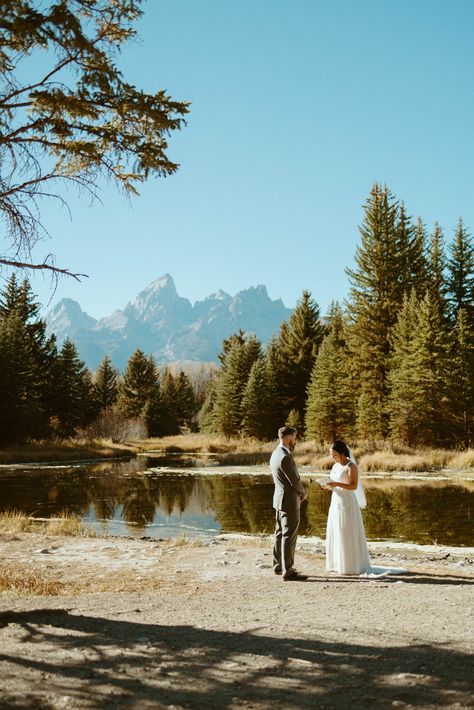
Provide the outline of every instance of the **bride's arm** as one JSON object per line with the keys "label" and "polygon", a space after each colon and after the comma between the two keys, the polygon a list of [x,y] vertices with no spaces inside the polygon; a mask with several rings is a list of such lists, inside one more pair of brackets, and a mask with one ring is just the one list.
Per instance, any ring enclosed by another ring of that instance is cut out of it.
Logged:
{"label": "bride's arm", "polygon": [[348,466],[348,471],[349,483],[340,482],[336,481],[332,481],[327,484],[327,487],[333,488],[338,486],[347,490],[354,490],[357,488],[358,480],[358,468],[356,464],[351,461]]}

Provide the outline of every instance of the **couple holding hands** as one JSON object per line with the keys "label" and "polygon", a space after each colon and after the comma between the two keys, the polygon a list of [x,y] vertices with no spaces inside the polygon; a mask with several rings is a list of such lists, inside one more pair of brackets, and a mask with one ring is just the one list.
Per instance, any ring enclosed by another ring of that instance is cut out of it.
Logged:
{"label": "couple holding hands", "polygon": [[[330,452],[335,462],[329,477],[320,482],[323,488],[332,490],[331,502],[328,517],[326,535],[326,571],[349,575],[367,574],[372,570],[361,512],[366,503],[365,496],[355,460],[350,449],[343,441],[337,440],[331,445]],[[279,444],[271,456],[270,465],[275,486],[273,505],[276,512],[276,525],[273,552],[273,567],[275,574],[281,575],[285,581],[304,581],[308,576],[298,573],[293,565],[300,518],[300,506],[307,496],[292,455],[296,444],[297,430],[286,425],[278,430]]]}

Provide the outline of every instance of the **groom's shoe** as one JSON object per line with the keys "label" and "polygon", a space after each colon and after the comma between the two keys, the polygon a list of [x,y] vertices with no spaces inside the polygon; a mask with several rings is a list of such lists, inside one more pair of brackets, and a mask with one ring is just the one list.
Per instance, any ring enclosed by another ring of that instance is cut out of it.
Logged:
{"label": "groom's shoe", "polygon": [[276,575],[280,575],[281,577],[282,573],[282,569],[280,568],[273,568],[274,574]]}
{"label": "groom's shoe", "polygon": [[296,570],[292,569],[287,573],[283,576],[283,580],[286,581],[306,581],[308,578],[308,576],[303,574],[298,573]]}

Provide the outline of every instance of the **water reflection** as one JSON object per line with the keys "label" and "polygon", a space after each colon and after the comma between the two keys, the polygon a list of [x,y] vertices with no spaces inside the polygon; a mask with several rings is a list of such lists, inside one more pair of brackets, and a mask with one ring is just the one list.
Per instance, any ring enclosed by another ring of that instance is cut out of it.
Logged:
{"label": "water reflection", "polygon": [[[273,487],[266,468],[215,466],[211,460],[190,458],[166,458],[135,459],[125,462],[103,462],[90,465],[55,468],[3,469],[0,473],[0,510],[19,510],[35,517],[54,517],[64,511],[74,514],[112,534],[141,535],[167,537],[185,533],[191,535],[210,535],[222,532],[269,533],[273,530],[274,517],[271,505]],[[385,481],[372,481],[367,486],[368,508],[363,512],[368,538],[457,545],[474,545],[474,527],[470,516],[474,501],[474,487],[468,483]],[[314,483],[309,490],[308,502],[302,506],[301,534],[324,536],[330,495]]]}

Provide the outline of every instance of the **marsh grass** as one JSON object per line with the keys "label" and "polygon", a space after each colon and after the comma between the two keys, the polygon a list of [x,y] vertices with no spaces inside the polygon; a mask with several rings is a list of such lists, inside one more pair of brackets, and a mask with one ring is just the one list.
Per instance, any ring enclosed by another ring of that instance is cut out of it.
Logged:
{"label": "marsh grass", "polygon": [[[465,470],[474,468],[474,449],[462,451],[432,448],[412,448],[395,442],[381,441],[360,441],[353,444],[353,449],[362,472],[427,472],[445,469],[454,469]],[[255,439],[242,437],[226,438],[221,436],[200,434],[186,434],[177,436],[148,439],[129,443],[143,451],[159,451],[163,453],[208,454],[221,464],[232,465],[263,465],[267,463],[276,442],[262,442]],[[326,471],[331,468],[333,461],[329,454],[329,443],[300,440],[297,445],[295,456],[297,464],[301,466],[310,466],[317,470]]]}
{"label": "marsh grass", "polygon": [[12,593],[24,595],[57,596],[63,592],[64,585],[60,580],[56,579],[49,574],[32,566],[23,566],[15,564],[0,562],[0,593]]}
{"label": "marsh grass", "polygon": [[168,538],[162,541],[161,544],[162,549],[166,549],[170,550],[176,548],[191,547],[200,548],[206,546],[205,542],[199,539],[195,538],[190,538],[185,535],[180,535],[173,538]]}
{"label": "marsh grass", "polygon": [[62,514],[56,518],[46,519],[35,519],[17,511],[13,510],[4,512],[0,514],[0,533],[5,534],[13,534],[23,532],[31,532],[49,535],[64,536],[87,537],[97,537],[100,535],[93,529],[88,527],[78,518],[67,513]]}
{"label": "marsh grass", "polygon": [[0,464],[6,465],[10,464],[27,463],[52,462],[83,460],[99,458],[108,458],[120,456],[133,455],[136,451],[135,446],[125,445],[117,445],[107,440],[78,438],[50,441],[41,440],[3,447],[0,451]]}

